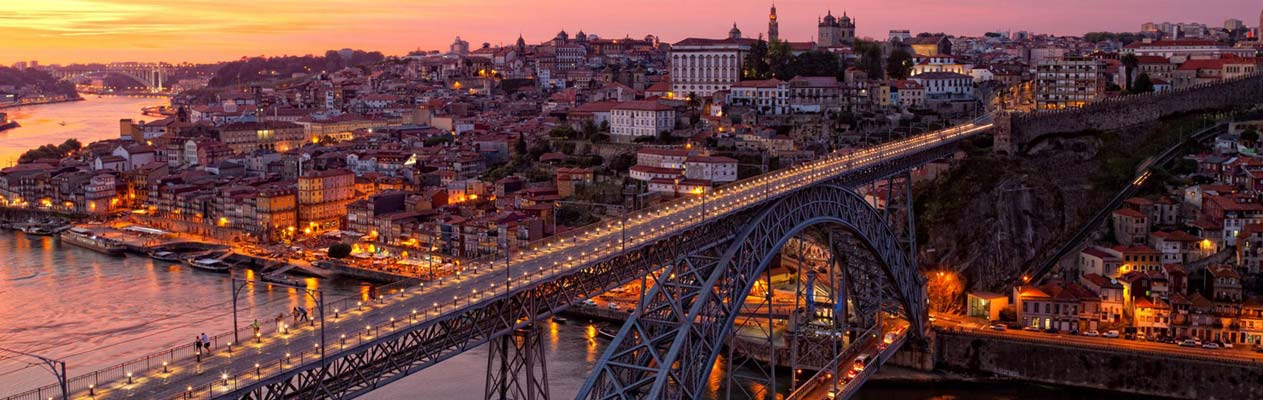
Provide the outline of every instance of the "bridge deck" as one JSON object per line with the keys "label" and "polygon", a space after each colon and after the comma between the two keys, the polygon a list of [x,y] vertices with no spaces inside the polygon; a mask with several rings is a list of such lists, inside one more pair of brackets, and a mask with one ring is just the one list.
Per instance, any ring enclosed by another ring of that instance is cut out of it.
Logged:
{"label": "bridge deck", "polygon": [[[467,272],[457,279],[415,286],[396,294],[389,294],[382,304],[360,311],[342,311],[336,320],[327,309],[326,356],[342,351],[342,335],[346,336],[346,348],[413,325],[462,314],[527,286],[550,281],[582,269],[594,262],[704,224],[713,219],[759,205],[768,200],[849,173],[862,171],[902,157],[936,149],[990,129],[992,125],[972,123],[896,141],[846,154],[836,154],[796,167],[741,181],[700,196],[680,199],[651,210],[628,216],[625,221],[603,221],[571,234],[533,244],[530,249],[513,253],[507,269],[504,257],[491,257],[463,266]],[[198,362],[192,357],[174,360],[164,373],[160,367],[134,372],[132,378],[99,383],[93,390],[96,399],[140,396],[144,398],[206,398],[220,395],[305,365],[318,364],[318,330],[307,326],[289,333],[262,338],[260,342],[237,347],[231,355],[221,348]],[[71,387],[77,398],[91,397],[85,387]],[[43,396],[58,392],[43,390]]]}

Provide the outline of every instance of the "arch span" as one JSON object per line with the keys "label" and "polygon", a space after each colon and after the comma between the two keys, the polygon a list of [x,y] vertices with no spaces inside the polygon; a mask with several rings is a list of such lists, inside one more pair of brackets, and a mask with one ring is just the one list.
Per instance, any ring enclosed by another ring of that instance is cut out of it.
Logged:
{"label": "arch span", "polygon": [[578,395],[579,399],[688,399],[700,396],[726,338],[731,331],[741,305],[757,279],[788,240],[807,228],[826,224],[840,226],[852,232],[874,255],[909,319],[913,334],[922,334],[925,322],[924,282],[895,234],[879,212],[852,190],[835,185],[819,185],[779,200],[767,207],[741,231],[715,250],[679,256],[660,273],[651,277],[655,284],[646,292],[643,302],[624,325],[596,366]]}

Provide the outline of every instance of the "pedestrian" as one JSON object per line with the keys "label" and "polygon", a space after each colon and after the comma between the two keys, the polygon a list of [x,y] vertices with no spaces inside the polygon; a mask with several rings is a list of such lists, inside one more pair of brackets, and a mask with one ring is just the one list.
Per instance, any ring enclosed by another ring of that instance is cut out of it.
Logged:
{"label": "pedestrian", "polygon": [[300,321],[305,322],[309,320],[308,314],[307,310],[303,307],[298,307],[298,308],[300,316]]}
{"label": "pedestrian", "polygon": [[203,346],[205,347],[207,355],[208,354],[210,354],[210,340],[206,333],[203,332],[201,335],[201,341],[203,342]]}
{"label": "pedestrian", "polygon": [[199,356],[202,348],[202,342],[200,336],[196,335],[195,334],[194,346],[195,352],[199,354]]}
{"label": "pedestrian", "polygon": [[275,327],[278,333],[279,332],[283,329],[281,329],[282,322],[284,318],[284,314],[279,312],[275,319]]}
{"label": "pedestrian", "polygon": [[297,324],[299,317],[299,312],[297,307],[293,307],[291,311],[292,323]]}
{"label": "pedestrian", "polygon": [[258,319],[255,319],[252,325],[255,336],[258,337],[260,336],[260,329],[261,331],[260,325]]}

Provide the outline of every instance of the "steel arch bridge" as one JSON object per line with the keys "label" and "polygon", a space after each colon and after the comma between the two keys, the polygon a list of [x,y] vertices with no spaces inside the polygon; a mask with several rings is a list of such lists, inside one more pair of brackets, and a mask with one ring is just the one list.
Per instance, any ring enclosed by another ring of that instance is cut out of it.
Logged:
{"label": "steel arch bridge", "polygon": [[[851,189],[895,176],[906,176],[911,169],[954,153],[958,141],[991,128],[987,125],[968,126],[947,134],[936,133],[917,139],[926,144],[893,154],[885,154],[869,159],[882,161],[840,166],[837,173],[810,173],[807,167],[795,168],[781,179],[798,180],[780,190],[763,190],[762,198],[749,197],[747,206],[689,223],[657,238],[634,242],[572,270],[513,289],[509,295],[499,295],[330,356],[327,362],[295,368],[219,396],[237,399],[287,399],[354,398],[468,350],[496,340],[511,340],[512,345],[493,344],[493,348],[518,348],[523,337],[514,338],[515,333],[530,329],[532,324],[605,292],[658,273],[678,260],[697,263],[710,255],[726,254],[730,262],[742,262],[752,274],[763,264],[749,253],[776,247],[788,234],[822,223],[836,224],[868,236],[867,244],[882,256],[901,295],[917,330],[924,329],[923,284],[914,276],[910,261],[881,217]],[[678,274],[670,291],[658,290],[652,316],[673,317],[679,323],[694,315],[715,320],[730,316],[723,301],[738,292],[748,292],[749,278],[726,274],[714,260],[705,266],[682,269],[689,277]],[[674,340],[666,344],[678,349],[669,356],[673,363],[702,363],[712,359],[726,326],[704,330],[682,329],[677,326],[639,328],[648,333],[674,329]],[[545,399],[548,395],[520,387],[535,379],[532,371],[508,371],[488,378],[488,388],[510,387],[518,395],[498,397],[489,392],[487,398]],[[694,366],[658,371],[651,364],[641,364],[638,370],[651,375],[665,397],[670,382],[696,382],[705,375]],[[586,393],[631,398],[653,398],[648,392],[604,391],[614,386],[595,383],[616,382],[607,371],[591,382]],[[623,343],[634,348],[625,326],[621,343],[607,351],[622,353]],[[527,364],[510,358],[489,361],[489,366]],[[711,282],[709,297],[697,296],[704,282]],[[671,389],[679,398],[693,390]],[[699,211],[695,201],[681,211]],[[607,362],[600,367],[604,370],[620,371]],[[625,371],[637,370],[633,362],[627,361]],[[738,241],[737,237],[758,239],[752,242]],[[625,358],[606,355],[604,359],[621,360]]]}
{"label": "steel arch bridge", "polygon": [[742,305],[755,283],[789,240],[808,228],[823,225],[835,225],[853,233],[875,255],[912,327],[913,332],[923,332],[926,323],[925,284],[909,254],[883,216],[849,188],[831,184],[812,186],[771,204],[745,223],[740,231],[715,245],[683,253],[667,263],[663,271],[654,275],[656,282],[646,295],[642,305],[623,326],[578,395],[580,399],[701,399],[712,368],[730,334]]}
{"label": "steel arch bridge", "polygon": [[52,75],[62,80],[73,81],[80,78],[95,76],[102,76],[110,74],[116,74],[125,76],[151,90],[160,90],[165,87],[168,73],[165,68],[154,67],[152,68],[110,68],[86,70],[72,69],[49,71]]}
{"label": "steel arch bridge", "polygon": [[[766,256],[797,236],[809,235],[818,229],[845,234],[852,242],[824,241],[840,248],[830,253],[852,255],[861,262],[845,269],[865,270],[837,289],[837,297],[850,299],[857,313],[900,316],[908,321],[911,336],[924,331],[924,287],[915,272],[913,220],[902,229],[888,206],[878,212],[856,193],[857,188],[887,179],[889,193],[896,178],[910,183],[910,170],[955,153],[958,143],[992,129],[990,122],[983,120],[847,153],[843,153],[724,186],[712,194],[682,199],[614,221],[608,221],[512,253],[512,263],[501,256],[469,262],[477,268],[461,280],[439,284],[412,282],[359,312],[319,317],[321,327],[328,324],[331,338],[377,328],[353,343],[344,342],[335,350],[314,329],[272,337],[239,356],[212,359],[222,378],[148,368],[129,370],[147,378],[140,382],[116,378],[107,383],[88,378],[72,380],[72,391],[93,393],[88,383],[96,383],[95,399],[140,396],[148,398],[312,399],[325,398],[354,398],[478,346],[491,343],[485,398],[545,399],[549,397],[540,347],[537,323],[588,299],[633,282],[655,281],[585,387],[584,398],[687,398],[695,395],[731,327],[737,300],[749,292],[757,275],[768,268]],[[212,367],[188,360],[173,359],[180,371]],[[859,386],[867,375],[861,375],[846,386]],[[314,360],[310,354],[313,347],[321,350]]]}

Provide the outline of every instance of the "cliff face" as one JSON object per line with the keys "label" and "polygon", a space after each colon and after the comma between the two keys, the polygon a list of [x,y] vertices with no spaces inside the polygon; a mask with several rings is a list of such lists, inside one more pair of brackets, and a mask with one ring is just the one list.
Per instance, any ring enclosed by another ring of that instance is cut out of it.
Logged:
{"label": "cliff face", "polygon": [[[1090,132],[1051,138],[1032,147],[1028,153],[1017,157],[1003,158],[982,150],[970,151],[967,157],[933,182],[918,187],[918,225],[921,260],[933,265],[958,271],[970,290],[986,290],[1004,293],[1010,283],[1017,281],[1026,266],[1052,252],[1127,182],[1148,147],[1138,145],[1149,137],[1150,128],[1139,128],[1122,134]],[[1062,260],[1062,266],[1074,264],[1073,256]]]}

